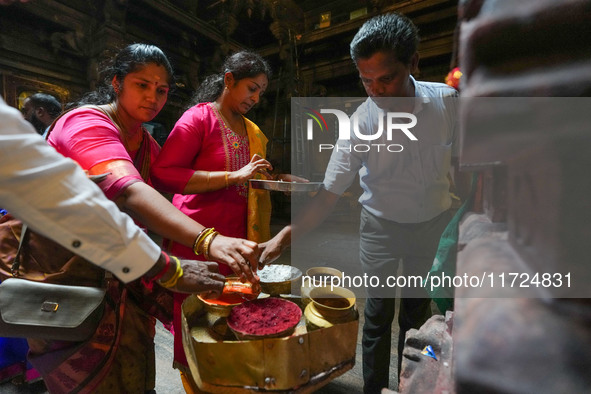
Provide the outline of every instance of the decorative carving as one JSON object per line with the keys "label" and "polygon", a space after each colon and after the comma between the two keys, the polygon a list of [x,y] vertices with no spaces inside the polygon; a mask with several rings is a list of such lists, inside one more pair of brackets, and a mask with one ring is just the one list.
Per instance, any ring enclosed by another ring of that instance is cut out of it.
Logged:
{"label": "decorative carving", "polygon": [[325,85],[319,84],[314,84],[313,83],[312,88],[310,95],[314,97],[326,97],[328,92],[327,88]]}
{"label": "decorative carving", "polygon": [[128,0],[106,0],[103,10],[103,14],[105,19],[105,23],[111,27],[115,27],[124,31],[125,27],[125,20],[128,4]]}
{"label": "decorative carving", "polygon": [[239,24],[240,15],[246,14],[249,19],[254,18],[264,20],[269,14],[273,20],[269,27],[271,32],[281,45],[289,41],[289,35],[303,30],[303,12],[297,4],[292,0],[220,0],[208,6],[210,8],[221,6],[216,18],[216,25],[226,37],[231,36],[236,30]]}
{"label": "decorative carving", "polygon": [[222,33],[224,34],[226,38],[232,35],[238,26],[238,21],[234,13],[233,13],[224,6],[216,18],[217,25]]}
{"label": "decorative carving", "polygon": [[[102,24],[95,18],[93,22],[89,24],[78,24],[73,26],[73,29],[65,32],[52,32],[49,38],[54,53],[63,52],[76,54],[77,56],[90,57],[94,56],[91,48],[93,48],[92,41],[96,39],[95,33]],[[93,11],[104,16],[104,26],[113,29],[121,31],[125,31],[125,21],[128,5],[128,0],[106,0],[102,8],[100,6]],[[120,39],[114,39],[120,41]]]}
{"label": "decorative carving", "polygon": [[367,4],[369,9],[372,13],[376,13],[381,11],[389,2],[385,0],[367,0]]}
{"label": "decorative carving", "polygon": [[58,98],[61,103],[66,103],[70,98],[72,92],[66,87],[22,76],[8,75],[0,76],[0,86],[4,86],[0,92],[6,103],[16,108],[20,108],[19,103],[19,97],[21,93],[29,91],[34,92],[46,92],[53,95]]}
{"label": "decorative carving", "polygon": [[54,53],[62,51],[73,53],[82,56],[88,56],[89,54],[88,50],[89,46],[88,34],[78,29],[65,32],[55,32],[51,34],[49,39]]}
{"label": "decorative carving", "polygon": [[280,45],[287,42],[297,34],[301,33],[303,30],[303,12],[298,5],[291,0],[272,0],[271,14],[273,21],[270,26],[270,30],[276,39],[279,41]]}

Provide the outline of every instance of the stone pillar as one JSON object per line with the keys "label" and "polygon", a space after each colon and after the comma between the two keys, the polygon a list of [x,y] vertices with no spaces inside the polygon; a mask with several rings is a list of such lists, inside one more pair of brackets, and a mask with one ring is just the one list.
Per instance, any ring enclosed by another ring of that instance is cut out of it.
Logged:
{"label": "stone pillar", "polygon": [[[448,325],[423,339],[433,329],[425,326],[408,336],[400,388],[402,392],[419,392],[454,393],[577,393],[591,392],[591,298],[588,284],[591,279],[591,182],[588,173],[591,166],[591,137],[589,116],[591,83],[591,2],[584,0],[524,0],[520,1],[462,0],[459,5],[460,32],[459,65],[464,75],[461,82],[463,111],[461,118],[462,139],[461,168],[481,173],[482,202],[476,213],[468,213],[461,222],[456,275],[487,279],[485,285],[477,288],[456,287],[454,316],[447,316]],[[424,340],[420,344],[435,343],[451,363],[451,372],[445,365],[420,358],[420,363],[438,367],[436,372],[413,367],[413,345],[417,335]],[[560,274],[563,282],[557,287],[553,275],[550,287],[541,283],[543,273]],[[414,375],[428,376],[428,386],[409,375],[410,367],[415,369]],[[437,338],[446,338],[441,332],[451,332],[451,343],[439,344]],[[524,112],[507,102],[532,107]],[[531,282],[538,273],[538,283]],[[489,100],[482,106],[482,98]]]}
{"label": "stone pillar", "polygon": [[[573,118],[559,120],[550,112],[564,102],[555,100],[532,111],[525,122],[503,128],[477,127],[489,117],[509,119],[514,108],[489,108],[490,113],[468,110],[462,119],[463,135],[462,165],[483,172],[484,176],[483,206],[488,221],[506,223],[506,231],[468,236],[475,223],[465,220],[461,227],[463,249],[458,255],[457,275],[493,275],[497,282],[482,289],[457,288],[456,293],[453,336],[455,389],[458,393],[530,393],[589,392],[591,385],[591,356],[587,350],[591,344],[591,303],[581,283],[588,283],[591,230],[591,185],[586,174],[591,163],[591,134],[573,121],[589,103],[582,98],[572,100]],[[557,1],[545,0],[507,1],[465,0],[460,3],[461,24],[460,65],[464,74],[462,89],[463,100],[473,97],[530,97],[587,96],[591,90],[591,3],[581,0]],[[579,281],[571,287],[539,286],[521,287],[522,280],[545,273],[569,275]],[[499,274],[520,274],[512,287],[500,292]]]}

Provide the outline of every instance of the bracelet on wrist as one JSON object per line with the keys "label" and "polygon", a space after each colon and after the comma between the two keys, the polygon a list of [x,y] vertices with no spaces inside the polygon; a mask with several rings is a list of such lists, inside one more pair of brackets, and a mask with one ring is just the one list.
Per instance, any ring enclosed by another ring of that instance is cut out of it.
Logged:
{"label": "bracelet on wrist", "polygon": [[166,288],[171,288],[175,286],[180,278],[182,277],[184,272],[183,271],[180,261],[177,257],[171,255],[171,259],[175,262],[175,272],[171,278],[165,281],[159,281],[160,285]]}
{"label": "bracelet on wrist", "polygon": [[220,233],[216,231],[212,231],[204,241],[203,252],[204,256],[206,260],[210,260],[209,252],[209,248],[211,243],[215,237]]}
{"label": "bracelet on wrist", "polygon": [[165,266],[158,272],[154,275],[150,277],[145,277],[147,276],[142,277],[142,283],[146,286],[151,288],[152,284],[157,281],[161,279],[168,271],[170,267],[171,261],[170,256],[164,252],[161,252],[161,255],[164,256],[165,260]]}
{"label": "bracelet on wrist", "polygon": [[211,234],[216,232],[214,228],[213,227],[211,228],[207,228],[201,231],[197,237],[194,244],[193,249],[194,253],[198,256],[198,255],[203,254],[205,241]]}
{"label": "bracelet on wrist", "polygon": [[165,258],[165,265],[163,269],[151,278],[150,277],[150,281],[156,281],[162,278],[166,273],[170,267],[171,261],[170,256],[164,252],[162,252],[162,254]]}

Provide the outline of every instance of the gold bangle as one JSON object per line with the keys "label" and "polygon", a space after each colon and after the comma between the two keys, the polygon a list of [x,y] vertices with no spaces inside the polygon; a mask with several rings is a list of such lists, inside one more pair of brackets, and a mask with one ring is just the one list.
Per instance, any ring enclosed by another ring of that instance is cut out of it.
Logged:
{"label": "gold bangle", "polygon": [[208,171],[207,174],[206,185],[206,189],[209,190],[209,186],[210,180],[211,172]]}
{"label": "gold bangle", "polygon": [[204,240],[203,249],[203,254],[206,260],[209,260],[209,243],[211,242],[212,236],[213,233],[212,233]]}
{"label": "gold bangle", "polygon": [[193,246],[193,250],[196,255],[199,255],[198,249],[198,245],[201,238],[204,233],[207,229],[205,226],[198,234],[194,242]]}
{"label": "gold bangle", "polygon": [[176,267],[175,272],[171,278],[166,281],[162,282],[163,281],[159,282],[161,286],[165,287],[166,288],[171,288],[175,286],[178,282],[178,280],[182,277],[184,273],[179,259],[175,256],[171,256],[171,259],[175,261]]}
{"label": "gold bangle", "polygon": [[225,171],[225,184],[226,190],[229,186],[228,177],[228,171]]}
{"label": "gold bangle", "polygon": [[208,236],[210,234],[216,230],[212,227],[213,228],[207,228],[201,231],[195,241],[193,248],[194,253],[198,256],[202,253],[201,247],[204,241]]}
{"label": "gold bangle", "polygon": [[217,231],[214,231],[209,234],[209,235],[205,240],[204,242],[203,253],[206,260],[210,260],[209,251],[209,247],[214,238],[219,234]]}

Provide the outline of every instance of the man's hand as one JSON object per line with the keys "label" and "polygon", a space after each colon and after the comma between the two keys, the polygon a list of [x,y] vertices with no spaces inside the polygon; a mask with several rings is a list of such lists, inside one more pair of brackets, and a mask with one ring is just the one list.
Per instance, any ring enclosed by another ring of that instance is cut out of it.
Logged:
{"label": "man's hand", "polygon": [[261,252],[258,263],[258,268],[261,269],[266,265],[270,264],[278,258],[279,258],[284,249],[290,246],[291,240],[291,226],[287,226],[280,231],[277,235],[270,240],[266,242],[259,244],[259,248]]}
{"label": "man's hand", "polygon": [[170,290],[181,293],[201,294],[206,293],[213,297],[219,296],[222,292],[224,285],[225,277],[219,273],[218,264],[214,262],[209,262],[186,260],[181,260],[181,264],[183,271],[183,275],[174,287],[170,288]]}

